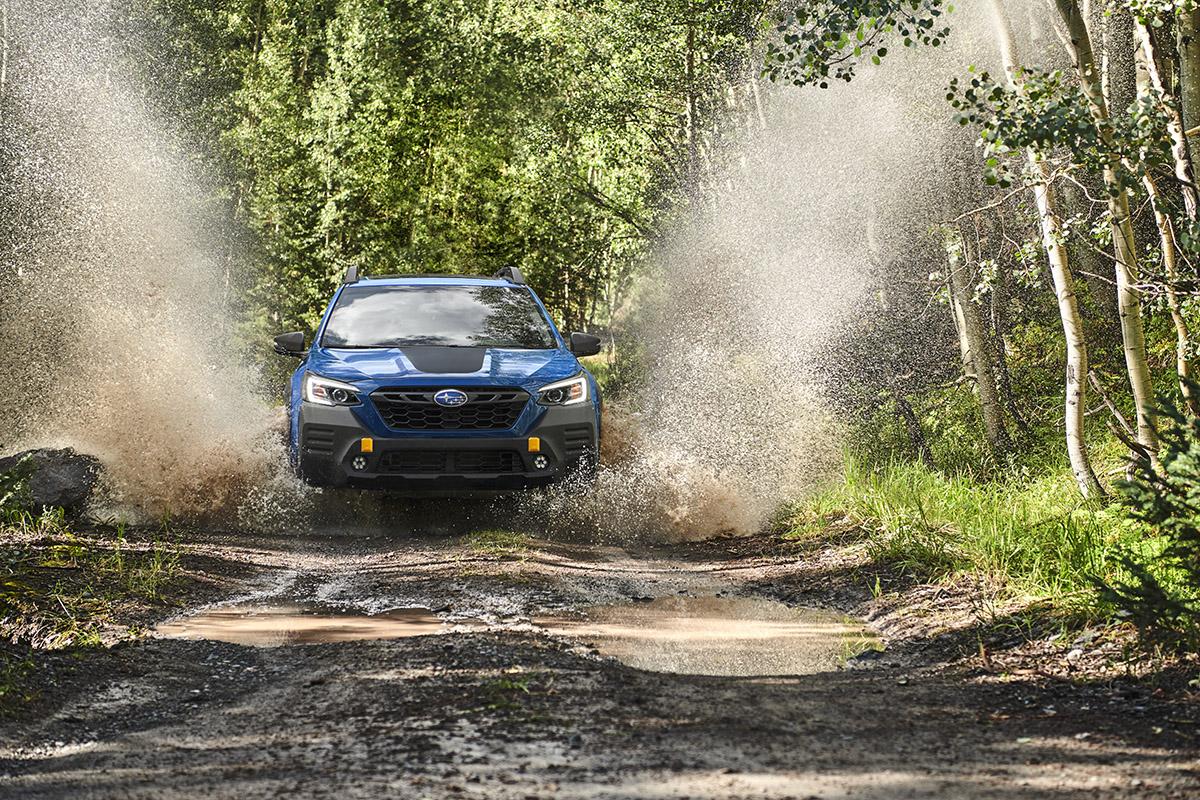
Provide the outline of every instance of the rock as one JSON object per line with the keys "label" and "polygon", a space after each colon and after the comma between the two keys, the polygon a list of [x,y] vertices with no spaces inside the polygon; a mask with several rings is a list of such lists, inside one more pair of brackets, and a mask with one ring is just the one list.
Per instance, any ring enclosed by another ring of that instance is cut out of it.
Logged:
{"label": "rock", "polygon": [[39,511],[44,507],[60,507],[70,510],[78,509],[90,496],[100,474],[101,464],[95,457],[78,453],[71,448],[59,449],[39,449],[27,451],[0,459],[0,473],[10,472],[28,457],[31,473],[27,483],[27,495],[17,501],[25,510]]}

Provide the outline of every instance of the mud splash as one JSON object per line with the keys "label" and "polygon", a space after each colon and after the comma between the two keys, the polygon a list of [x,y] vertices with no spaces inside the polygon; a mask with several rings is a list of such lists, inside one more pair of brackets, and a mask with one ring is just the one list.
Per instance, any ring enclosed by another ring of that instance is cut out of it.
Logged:
{"label": "mud splash", "polygon": [[251,603],[213,607],[188,617],[167,622],[155,628],[154,634],[161,638],[196,639],[213,640],[262,647],[389,639],[450,633],[477,628],[483,625],[468,620],[447,624],[428,608],[418,607],[395,609],[371,615],[350,613],[343,609],[318,603],[268,604]]}
{"label": "mud splash", "polygon": [[956,12],[955,37],[936,50],[898,48],[884,68],[864,68],[854,82],[827,91],[761,85],[765,112],[722,160],[729,171],[711,175],[696,192],[702,198],[688,221],[674,228],[639,281],[634,301],[615,320],[626,342],[637,341],[634,368],[645,379],[623,401],[628,411],[610,429],[620,441],[592,496],[548,502],[555,516],[583,529],[595,523],[626,538],[651,532],[674,541],[759,531],[781,504],[798,498],[839,473],[843,438],[828,396],[828,345],[847,328],[870,291],[881,290],[882,266],[914,258],[913,243],[934,221],[944,218],[947,197],[955,192],[944,166],[972,147],[952,122],[942,89],[944,82],[995,49],[987,35],[986,13],[966,8]]}
{"label": "mud splash", "polygon": [[630,666],[647,671],[686,674],[729,676],[806,675],[837,669],[850,658],[882,647],[875,636],[846,616],[825,610],[794,608],[763,598],[663,597],[642,604],[602,606],[584,610],[582,619],[539,619],[534,622],[554,634],[580,640]]}
{"label": "mud splash", "polygon": [[230,297],[236,290],[237,244],[214,206],[215,186],[207,183],[134,76],[118,43],[119,9],[105,0],[83,7],[44,0],[21,0],[10,11],[6,49],[11,48],[0,138],[0,168],[4,182],[0,246],[6,255],[0,275],[0,340],[5,342],[0,407],[7,423],[0,435],[0,450],[65,445],[99,456],[106,466],[111,508],[146,516],[197,514],[235,506],[279,464],[276,412],[257,395],[257,376],[238,351]]}

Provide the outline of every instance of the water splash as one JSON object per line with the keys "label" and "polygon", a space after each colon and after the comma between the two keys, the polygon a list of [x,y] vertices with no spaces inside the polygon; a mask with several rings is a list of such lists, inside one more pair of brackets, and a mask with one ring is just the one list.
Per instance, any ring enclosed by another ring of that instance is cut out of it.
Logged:
{"label": "water splash", "polygon": [[201,512],[235,503],[280,457],[274,435],[277,414],[258,396],[255,374],[234,351],[233,317],[228,306],[234,256],[226,227],[208,203],[213,192],[162,123],[152,101],[131,82],[109,25],[119,17],[105,1],[80,5],[22,0],[10,8],[11,63],[3,97],[4,132],[0,135],[6,182],[0,288],[5,298],[0,328],[5,346],[0,405],[7,422],[0,448],[66,444],[99,456],[105,464],[112,503],[149,514]]}
{"label": "water splash", "polygon": [[970,158],[972,143],[954,123],[943,93],[946,82],[991,49],[986,8],[957,14],[955,40],[939,50],[899,50],[884,68],[864,70],[853,83],[826,90],[763,86],[767,112],[763,126],[747,132],[727,161],[733,168],[710,181],[707,206],[666,240],[654,269],[644,276],[627,336],[637,339],[646,350],[645,381],[629,401],[637,415],[613,414],[606,425],[618,453],[602,471],[595,495],[553,497],[547,512],[567,527],[584,531],[689,539],[759,531],[781,504],[804,495],[839,471],[842,437],[824,389],[830,341],[844,333],[885,277],[881,266],[928,258],[912,246],[954,208],[970,207],[957,194],[945,164]]}

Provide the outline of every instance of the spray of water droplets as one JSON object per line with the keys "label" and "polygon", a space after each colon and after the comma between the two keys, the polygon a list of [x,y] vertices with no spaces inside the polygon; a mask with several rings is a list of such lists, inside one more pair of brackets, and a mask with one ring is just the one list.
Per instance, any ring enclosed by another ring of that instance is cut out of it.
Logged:
{"label": "spray of water droplets", "polygon": [[240,500],[279,460],[271,432],[278,414],[256,393],[256,377],[233,352],[234,335],[227,303],[233,255],[219,219],[207,204],[208,193],[146,95],[129,82],[110,30],[115,16],[105,3],[61,4],[27,0],[10,7],[11,59],[4,100],[3,156],[9,180],[2,233],[5,262],[0,278],[5,299],[0,327],[5,346],[0,402],[7,423],[0,447],[67,445],[99,456],[105,464],[112,504],[148,515],[198,513]]}

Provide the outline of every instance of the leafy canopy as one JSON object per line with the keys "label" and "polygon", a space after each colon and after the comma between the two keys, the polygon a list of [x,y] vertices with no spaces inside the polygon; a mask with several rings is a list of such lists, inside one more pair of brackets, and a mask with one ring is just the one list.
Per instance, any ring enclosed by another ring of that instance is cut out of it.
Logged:
{"label": "leafy canopy", "polygon": [[827,89],[831,80],[851,81],[857,66],[864,57],[877,65],[889,54],[888,44],[898,36],[906,48],[918,45],[938,46],[950,35],[950,27],[941,19],[944,14],[953,12],[954,7],[943,0],[819,0],[801,3],[778,23],[779,40],[770,44],[764,72],[773,81],[785,81],[798,85],[817,85]]}

